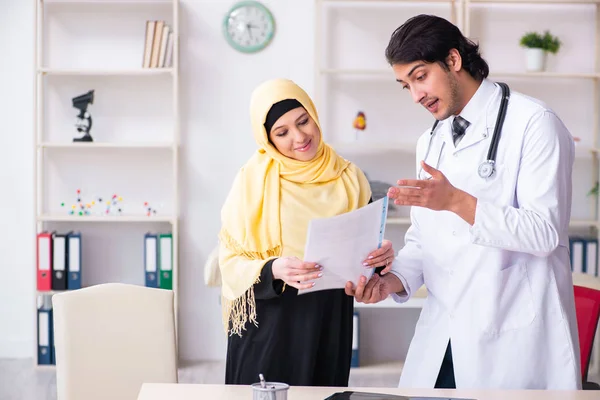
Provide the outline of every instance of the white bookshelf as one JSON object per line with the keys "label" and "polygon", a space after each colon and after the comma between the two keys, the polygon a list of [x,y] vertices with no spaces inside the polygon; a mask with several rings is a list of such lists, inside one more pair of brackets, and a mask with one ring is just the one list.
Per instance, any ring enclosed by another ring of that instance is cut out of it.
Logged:
{"label": "white bookshelf", "polygon": [[[34,156],[35,232],[50,231],[78,231],[82,233],[82,287],[108,282],[121,282],[144,285],[144,232],[170,233],[172,237],[172,288],[175,300],[175,323],[178,328],[179,230],[179,136],[179,0],[33,0],[35,4],[35,49]],[[173,62],[166,67],[144,68],[142,64],[146,37],[146,23],[150,20],[163,20],[173,31]],[[72,107],[72,98],[94,89],[94,102],[87,108],[94,121],[90,132],[94,142],[74,142],[73,138],[82,136],[75,127],[78,110]],[[68,206],[76,201],[76,190],[81,190],[81,201],[86,203],[98,198],[109,199],[113,193],[122,199],[122,212],[105,214],[98,207],[89,215],[69,215]],[[53,368],[54,365],[39,365],[37,358],[37,305],[40,298],[64,292],[60,290],[37,291],[37,264],[34,276],[35,364],[38,368]],[[145,202],[158,212],[145,215]],[[37,240],[34,236],[31,242],[35,253]]]}
{"label": "white bookshelf", "polygon": [[[573,134],[582,140],[576,144],[572,218],[568,227],[575,232],[590,232],[597,235],[600,222],[596,198],[586,196],[599,177],[599,106],[600,58],[598,47],[600,40],[600,0],[476,0],[418,1],[404,0],[357,1],[316,0],[315,15],[315,102],[319,112],[325,140],[344,156],[355,162],[372,178],[393,184],[401,175],[414,176],[414,157],[417,137],[432,125],[433,118],[414,104],[406,93],[402,93],[384,56],[384,50],[393,31],[409,17],[422,13],[439,15],[455,23],[466,36],[480,43],[481,53],[490,66],[490,79],[506,81],[514,90],[540,98],[556,110]],[[546,72],[529,72],[525,70],[523,49],[519,47],[519,37],[527,31],[548,29],[564,41],[558,54],[549,56]],[[377,304],[354,304],[358,311],[394,309],[417,309],[423,306],[426,297],[419,297],[401,305],[390,299]],[[402,215],[390,215],[387,222],[388,232],[404,232],[411,225],[407,210],[401,208],[396,211]],[[368,133],[361,139],[355,139],[351,123],[358,110],[366,112]],[[403,245],[404,234],[397,234],[393,241],[396,249]],[[517,14],[522,22],[515,23]],[[579,21],[575,25],[564,21]],[[386,361],[375,361],[375,366]],[[546,86],[555,89],[543,91]],[[392,347],[397,344],[381,343]],[[367,362],[373,364],[367,355]]]}

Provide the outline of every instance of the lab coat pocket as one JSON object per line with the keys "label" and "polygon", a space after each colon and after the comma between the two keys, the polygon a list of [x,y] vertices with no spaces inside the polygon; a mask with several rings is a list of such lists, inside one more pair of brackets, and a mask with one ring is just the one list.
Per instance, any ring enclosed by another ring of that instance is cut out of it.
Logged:
{"label": "lab coat pocket", "polygon": [[531,287],[528,276],[526,264],[516,264],[497,272],[484,274],[483,281],[479,288],[479,324],[484,334],[497,335],[507,331],[518,330],[531,324],[535,317],[535,312]]}

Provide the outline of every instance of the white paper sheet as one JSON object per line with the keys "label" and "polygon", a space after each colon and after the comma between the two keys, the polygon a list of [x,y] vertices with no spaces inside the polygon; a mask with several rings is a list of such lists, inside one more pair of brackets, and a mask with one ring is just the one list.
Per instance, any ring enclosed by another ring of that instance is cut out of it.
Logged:
{"label": "white paper sheet", "polygon": [[317,263],[323,267],[323,276],[315,280],[315,286],[309,289],[299,290],[298,294],[330,289],[343,289],[349,280],[357,285],[359,278],[363,275],[370,279],[374,269],[365,267],[363,263],[371,252],[381,246],[385,230],[388,206],[388,198],[384,197],[360,209],[333,217],[311,220],[309,224],[304,256],[304,261]]}

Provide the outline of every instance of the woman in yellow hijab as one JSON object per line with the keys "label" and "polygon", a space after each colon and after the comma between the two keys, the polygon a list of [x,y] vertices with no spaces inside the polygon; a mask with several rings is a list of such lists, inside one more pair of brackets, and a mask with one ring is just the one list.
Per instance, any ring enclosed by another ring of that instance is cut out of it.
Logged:
{"label": "woman in yellow hijab", "polygon": [[[250,384],[258,381],[259,372],[268,380],[307,386],[347,386],[352,352],[353,298],[345,294],[344,289],[318,291],[298,296],[298,289],[311,287],[320,276],[323,267],[302,260],[309,220],[316,218],[330,217],[357,209],[369,203],[371,196],[370,186],[364,174],[353,164],[337,155],[333,149],[323,142],[317,113],[311,99],[301,88],[290,80],[276,79],[263,83],[253,93],[250,106],[252,130],[259,149],[238,172],[222,210],[222,228],[220,232],[219,262],[222,278],[223,313],[225,328],[229,335],[226,371],[226,384]],[[390,266],[395,253],[388,240],[380,248],[373,251],[364,264],[371,267]]]}

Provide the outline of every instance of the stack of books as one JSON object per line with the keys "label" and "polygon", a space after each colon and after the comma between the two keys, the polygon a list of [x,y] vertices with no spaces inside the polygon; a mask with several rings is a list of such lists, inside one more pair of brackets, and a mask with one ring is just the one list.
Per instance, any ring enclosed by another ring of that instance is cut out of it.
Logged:
{"label": "stack of books", "polygon": [[143,68],[168,68],[172,66],[172,62],[174,41],[174,32],[164,21],[158,20],[150,20],[146,22],[146,30],[144,52],[142,64]]}

